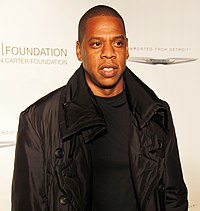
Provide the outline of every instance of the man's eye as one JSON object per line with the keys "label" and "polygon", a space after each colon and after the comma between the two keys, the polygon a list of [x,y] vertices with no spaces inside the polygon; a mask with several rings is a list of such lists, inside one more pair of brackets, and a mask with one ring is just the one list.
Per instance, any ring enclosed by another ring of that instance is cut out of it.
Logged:
{"label": "man's eye", "polygon": [[114,43],[116,45],[114,46],[120,47],[124,45],[124,42],[122,41],[118,41]]}
{"label": "man's eye", "polygon": [[95,42],[91,44],[92,47],[96,47],[96,48],[101,46],[101,42]]}

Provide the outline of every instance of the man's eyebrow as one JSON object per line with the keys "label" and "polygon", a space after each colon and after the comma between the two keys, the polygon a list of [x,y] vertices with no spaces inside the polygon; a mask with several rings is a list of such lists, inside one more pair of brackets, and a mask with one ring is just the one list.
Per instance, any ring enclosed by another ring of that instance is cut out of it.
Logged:
{"label": "man's eyebrow", "polygon": [[89,38],[89,41],[94,40],[98,40],[102,39],[102,37],[94,36],[93,36]]}
{"label": "man's eyebrow", "polygon": [[116,36],[113,38],[120,39],[124,39],[125,41],[125,36],[123,35],[118,35],[120,36]]}
{"label": "man's eyebrow", "polygon": [[[91,37],[90,37],[88,41],[95,40],[101,40],[105,38],[98,36],[93,36]],[[116,35],[118,36],[114,36],[113,39],[124,39],[125,41],[125,36],[123,35]]]}

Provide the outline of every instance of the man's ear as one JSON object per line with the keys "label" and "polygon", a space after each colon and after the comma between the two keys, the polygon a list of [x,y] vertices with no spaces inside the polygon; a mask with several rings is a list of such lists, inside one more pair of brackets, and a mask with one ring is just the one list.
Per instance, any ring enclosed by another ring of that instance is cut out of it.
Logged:
{"label": "man's ear", "polygon": [[81,46],[79,45],[81,45],[79,41],[77,41],[76,44],[76,54],[79,61],[82,61],[81,50]]}

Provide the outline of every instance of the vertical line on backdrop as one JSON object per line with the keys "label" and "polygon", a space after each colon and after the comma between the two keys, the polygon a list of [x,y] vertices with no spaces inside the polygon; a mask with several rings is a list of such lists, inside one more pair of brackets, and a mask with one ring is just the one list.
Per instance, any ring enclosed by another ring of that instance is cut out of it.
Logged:
{"label": "vertical line on backdrop", "polygon": [[1,44],[2,54],[3,57],[4,55],[4,47],[3,49],[4,45],[3,47],[3,41]]}

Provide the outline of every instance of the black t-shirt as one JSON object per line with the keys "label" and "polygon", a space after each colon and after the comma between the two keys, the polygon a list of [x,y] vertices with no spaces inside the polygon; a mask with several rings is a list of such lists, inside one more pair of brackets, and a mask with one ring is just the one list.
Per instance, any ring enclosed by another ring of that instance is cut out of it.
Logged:
{"label": "black t-shirt", "polygon": [[127,101],[126,96],[124,91],[116,96],[109,98],[95,97],[103,113],[105,120],[107,124],[107,132],[93,143],[91,144],[91,148],[93,163],[93,181],[92,204],[92,211],[137,211],[136,200],[131,177],[130,170],[128,152],[128,143],[130,128],[130,112]]}

